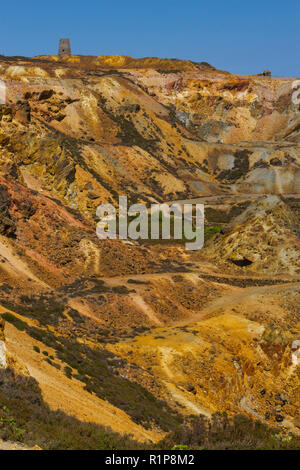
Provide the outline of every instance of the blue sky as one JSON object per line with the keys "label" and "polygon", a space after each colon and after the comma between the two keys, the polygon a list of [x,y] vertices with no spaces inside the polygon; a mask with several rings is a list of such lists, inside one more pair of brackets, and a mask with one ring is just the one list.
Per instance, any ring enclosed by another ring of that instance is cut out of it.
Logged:
{"label": "blue sky", "polygon": [[198,61],[206,61],[219,68],[235,73],[257,73],[269,68],[275,75],[300,76],[299,44],[300,40],[300,1],[292,0],[217,0],[213,1],[205,0],[138,0],[95,0],[27,1],[19,1],[1,2],[0,53],[7,55],[17,55],[32,56],[40,54],[57,53],[59,37],[70,37],[73,53],[97,55],[113,54],[130,55],[134,57],[155,56],[188,59]]}

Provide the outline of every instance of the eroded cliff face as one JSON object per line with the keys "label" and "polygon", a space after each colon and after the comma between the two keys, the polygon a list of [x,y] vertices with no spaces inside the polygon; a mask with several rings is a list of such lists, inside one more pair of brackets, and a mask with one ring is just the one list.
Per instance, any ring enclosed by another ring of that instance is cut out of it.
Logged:
{"label": "eroded cliff face", "polygon": [[[293,80],[234,76],[205,64],[150,58],[137,60],[127,57],[72,57],[60,61],[55,55],[33,59],[0,58],[0,79],[6,83],[7,101],[0,109],[0,313],[6,321],[6,346],[11,357],[37,381],[46,402],[54,410],[59,409],[81,420],[110,426],[117,432],[130,432],[140,441],[157,441],[177,423],[181,414],[242,413],[261,419],[272,425],[281,423],[295,433],[299,403],[299,364],[295,362],[300,331],[299,293],[300,289],[299,229],[300,155],[298,122],[299,106],[292,102]],[[128,195],[129,203],[144,202],[198,201],[205,203],[208,234],[204,249],[197,253],[188,252],[175,239],[167,243],[136,242],[130,245],[118,240],[100,241],[96,236],[96,208],[102,203],[117,204],[119,195]],[[0,323],[0,348],[3,342]]]}
{"label": "eroded cliff face", "polygon": [[299,274],[300,270],[300,261],[299,254],[300,250],[299,239],[299,227],[298,222],[295,216],[288,206],[282,202],[278,196],[270,196],[262,198],[248,206],[244,212],[232,220],[231,225],[227,234],[211,241],[207,251],[208,256],[218,259],[222,259],[225,263],[232,263],[241,267],[245,266],[250,271],[265,273],[286,272],[293,274]]}
{"label": "eroded cliff face", "polygon": [[134,77],[165,105],[172,106],[177,117],[188,128],[200,138],[210,142],[233,143],[243,141],[274,141],[291,136],[293,125],[299,122],[298,110],[299,104],[294,103],[292,97],[295,92],[295,80],[287,79],[276,79],[216,74],[210,71],[202,72],[174,73],[162,74],[153,71],[145,75],[140,72],[131,72]]}
{"label": "eroded cliff face", "polygon": [[[236,77],[217,71],[199,69],[195,65],[187,63],[192,70],[178,69],[175,73],[167,68],[170,64],[156,64],[168,70],[154,70],[151,66],[130,70],[111,65],[108,70],[90,60],[89,65],[97,70],[83,70],[84,61],[71,63],[53,63],[50,59],[38,62],[39,67],[32,67],[24,60],[24,65],[2,65],[2,73],[7,85],[8,106],[2,107],[2,142],[6,141],[5,127],[8,132],[15,130],[20,152],[25,146],[27,158],[18,164],[21,172],[27,170],[34,176],[47,178],[60,170],[60,179],[48,182],[65,193],[69,191],[69,205],[87,205],[88,178],[92,177],[91,185],[103,200],[124,189],[133,197],[138,190],[140,198],[175,199],[226,191],[222,186],[225,182],[231,191],[265,193],[299,193],[299,156],[297,142],[298,105],[293,103],[293,80]],[[23,125],[31,131],[19,138]],[[48,146],[51,157],[55,152],[55,160],[46,157]],[[12,116],[21,126],[12,125]],[[43,135],[43,152],[39,147]],[[41,155],[41,160],[36,161],[37,154]],[[80,179],[81,186],[75,184]]]}

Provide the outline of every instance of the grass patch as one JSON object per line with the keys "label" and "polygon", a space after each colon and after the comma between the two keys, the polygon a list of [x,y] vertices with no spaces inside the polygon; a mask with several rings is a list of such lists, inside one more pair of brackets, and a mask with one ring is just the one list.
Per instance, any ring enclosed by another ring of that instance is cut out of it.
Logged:
{"label": "grass patch", "polygon": [[214,225],[216,226],[205,227],[204,232],[205,240],[207,240],[211,238],[216,234],[221,233],[222,229],[221,225]]}

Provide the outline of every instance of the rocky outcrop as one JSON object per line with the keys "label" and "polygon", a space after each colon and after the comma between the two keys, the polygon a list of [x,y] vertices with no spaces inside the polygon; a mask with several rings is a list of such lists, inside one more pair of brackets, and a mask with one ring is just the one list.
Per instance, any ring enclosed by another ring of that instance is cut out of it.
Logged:
{"label": "rocky outcrop", "polygon": [[300,274],[300,241],[298,237],[298,222],[291,210],[276,196],[270,196],[268,197],[263,197],[253,203],[240,215],[233,219],[229,233],[217,235],[211,242],[207,250],[207,254],[222,262],[240,267],[250,271],[269,273],[281,273]]}
{"label": "rocky outcrop", "polygon": [[29,101],[21,101],[19,100],[16,104],[15,109],[14,116],[16,120],[17,121],[22,124],[26,125],[30,122],[31,118],[31,113],[30,106],[28,102]]}

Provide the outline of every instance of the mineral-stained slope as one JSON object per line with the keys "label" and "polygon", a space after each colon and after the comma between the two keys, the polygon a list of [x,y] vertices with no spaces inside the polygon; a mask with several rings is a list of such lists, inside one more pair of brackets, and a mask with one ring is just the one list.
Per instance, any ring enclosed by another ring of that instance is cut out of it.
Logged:
{"label": "mineral-stained slope", "polygon": [[247,266],[249,271],[253,271],[265,273],[287,272],[292,274],[299,274],[300,270],[300,260],[299,227],[295,216],[285,203],[280,200],[278,196],[270,196],[262,198],[251,204],[248,207],[244,212],[232,220],[232,224],[228,234],[211,241],[210,245],[207,249],[208,256],[221,258],[228,263],[232,263],[238,266]]}
{"label": "mineral-stained slope", "polygon": [[[299,107],[294,98],[294,80],[232,75],[203,63],[166,59],[114,56],[61,58],[46,56],[32,59],[0,57],[0,79],[6,84],[6,103],[0,106],[0,313],[5,326],[1,339],[0,405],[5,406],[0,427],[0,436],[47,448],[91,448],[149,446],[171,433],[190,415],[207,417],[207,427],[213,413],[239,414],[265,422],[267,429],[277,425],[280,437],[286,432],[299,433],[300,258],[299,225],[300,174]],[[206,237],[204,250],[189,253],[179,241],[100,241],[96,235],[96,209],[100,203],[118,204],[118,196],[127,195],[129,203],[192,201],[206,204]],[[42,428],[40,415],[53,427]],[[17,426],[5,426],[12,414]],[[285,442],[274,438],[278,447]]]}

